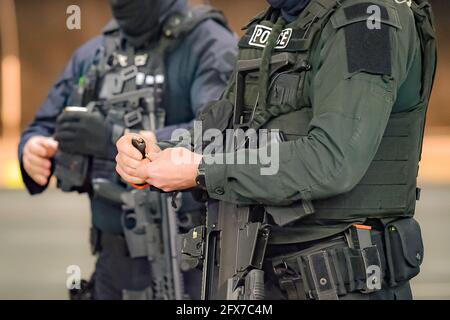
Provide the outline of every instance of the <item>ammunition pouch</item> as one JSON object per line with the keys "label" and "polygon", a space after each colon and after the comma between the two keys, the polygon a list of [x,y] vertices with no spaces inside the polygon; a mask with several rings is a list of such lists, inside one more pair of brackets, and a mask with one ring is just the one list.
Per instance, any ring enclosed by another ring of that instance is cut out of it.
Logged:
{"label": "ammunition pouch", "polygon": [[300,299],[334,300],[349,293],[358,292],[369,294],[386,287],[394,287],[411,279],[419,273],[421,263],[423,259],[423,245],[419,225],[413,218],[405,218],[388,223],[383,231],[370,230],[371,238],[373,244],[363,248],[350,247],[348,238],[341,235],[331,239],[322,240],[315,244],[296,252],[268,258],[273,273],[278,281],[281,289],[287,293],[288,298],[293,300]]}
{"label": "ammunition pouch", "polygon": [[381,289],[381,282],[386,268],[383,258],[382,245],[381,241],[375,245],[362,249],[349,248],[343,235],[317,244],[313,246],[292,254],[269,258],[275,275],[279,282],[280,288],[286,292],[289,299],[294,300],[314,299],[319,300],[337,300],[338,296],[342,296],[352,292],[371,293]]}
{"label": "ammunition pouch", "polygon": [[118,180],[115,171],[116,164],[114,160],[95,158],[92,159],[91,172],[90,177],[93,182],[97,179],[107,179],[111,181]]}
{"label": "ammunition pouch", "polygon": [[89,181],[88,177],[89,169],[89,158],[85,156],[65,153],[63,152],[58,152],[55,158],[55,170],[54,175],[56,176],[58,188],[65,192],[71,192],[76,191],[80,193],[87,192],[89,191]]}
{"label": "ammunition pouch", "polygon": [[401,282],[406,281],[416,276],[420,271],[420,266],[423,260],[424,250],[420,227],[416,220],[410,218],[395,221],[388,224],[385,231],[386,253],[386,258],[389,268],[389,282],[390,286],[394,286]]}
{"label": "ammunition pouch", "polygon": [[186,271],[191,270],[196,268],[201,269],[203,265],[205,246],[206,226],[197,226],[181,236],[181,251],[182,255],[181,264],[181,270]]}

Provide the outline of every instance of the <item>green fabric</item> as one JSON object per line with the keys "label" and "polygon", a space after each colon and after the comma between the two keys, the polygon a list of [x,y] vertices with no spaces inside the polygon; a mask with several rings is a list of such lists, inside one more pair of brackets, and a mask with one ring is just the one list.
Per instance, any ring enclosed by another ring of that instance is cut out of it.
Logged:
{"label": "green fabric", "polygon": [[[330,22],[326,24],[311,54],[312,71],[306,77],[299,103],[309,102],[311,105],[301,105],[296,108],[312,108],[312,118],[307,130],[308,134],[280,144],[279,172],[274,175],[261,175],[262,164],[207,164],[205,168],[208,191],[211,198],[241,204],[259,204],[277,206],[289,205],[301,200],[317,200],[319,211],[301,220],[302,224],[314,229],[320,234],[329,234],[324,229],[336,227],[323,225],[323,219],[344,219],[343,227],[354,221],[361,221],[361,211],[357,216],[343,206],[346,199],[335,200],[343,210],[320,210],[327,207],[326,199],[347,194],[362,180],[376,181],[378,171],[370,172],[372,159],[396,151],[396,144],[389,144],[389,139],[383,139],[384,132],[402,131],[393,113],[397,111],[416,110],[409,115],[402,115],[408,122],[403,129],[408,128],[410,137],[397,143],[408,143],[411,160],[406,169],[405,186],[400,195],[386,195],[384,201],[394,207],[399,203],[405,203],[394,215],[412,214],[414,210],[415,177],[421,140],[420,132],[429,96],[422,104],[416,92],[421,92],[420,63],[420,43],[411,9],[405,4],[392,4],[390,9],[397,13],[392,23],[383,23],[383,27],[391,27],[392,75],[377,75],[361,72],[349,73],[347,65],[347,45],[345,35],[345,21],[338,24]],[[248,59],[258,57],[258,51],[245,49],[239,57]],[[239,150],[236,154],[247,157],[258,152],[258,150]],[[344,7],[363,2],[359,0],[344,1]],[[255,92],[248,92],[247,100],[255,99]],[[296,241],[306,240],[298,231]],[[342,7],[334,15],[341,17]],[[218,185],[224,192],[215,192]],[[363,189],[357,189],[360,193],[363,201]],[[304,132],[306,128],[299,128],[297,132]],[[371,215],[371,207],[364,214]],[[394,139],[400,138],[393,134]]]}

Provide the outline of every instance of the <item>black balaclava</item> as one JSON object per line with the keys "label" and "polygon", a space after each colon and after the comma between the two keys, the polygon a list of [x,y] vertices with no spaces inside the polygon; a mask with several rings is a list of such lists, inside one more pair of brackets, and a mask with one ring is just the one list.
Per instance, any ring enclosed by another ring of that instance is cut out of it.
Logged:
{"label": "black balaclava", "polygon": [[149,42],[156,39],[159,33],[161,17],[173,4],[180,0],[109,0],[114,18],[116,19],[126,39],[135,47],[140,47]]}
{"label": "black balaclava", "polygon": [[286,21],[290,22],[294,21],[308,4],[311,0],[267,0],[268,3],[273,7],[281,10],[283,16]]}

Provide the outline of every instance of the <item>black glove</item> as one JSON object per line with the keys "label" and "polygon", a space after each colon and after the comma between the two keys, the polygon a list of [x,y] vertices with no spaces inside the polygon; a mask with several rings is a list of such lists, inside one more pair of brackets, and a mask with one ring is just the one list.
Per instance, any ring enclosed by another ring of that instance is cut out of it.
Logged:
{"label": "black glove", "polygon": [[113,159],[116,153],[116,146],[111,142],[112,128],[105,120],[103,116],[98,113],[80,112],[72,111],[70,112],[64,112],[58,117],[56,131],[54,137],[59,143],[59,148],[64,152],[68,153],[85,155],[108,159]]}

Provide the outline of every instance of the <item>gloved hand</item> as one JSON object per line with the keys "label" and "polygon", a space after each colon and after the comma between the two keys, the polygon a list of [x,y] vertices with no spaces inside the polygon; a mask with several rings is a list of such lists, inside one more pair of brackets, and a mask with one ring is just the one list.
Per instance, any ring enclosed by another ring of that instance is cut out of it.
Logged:
{"label": "gloved hand", "polygon": [[105,159],[114,159],[116,152],[115,147],[111,140],[112,132],[112,127],[107,123],[102,115],[98,113],[82,112],[70,111],[72,112],[64,112],[58,117],[56,131],[54,136],[55,140],[59,142],[59,148],[64,152],[92,156]]}

